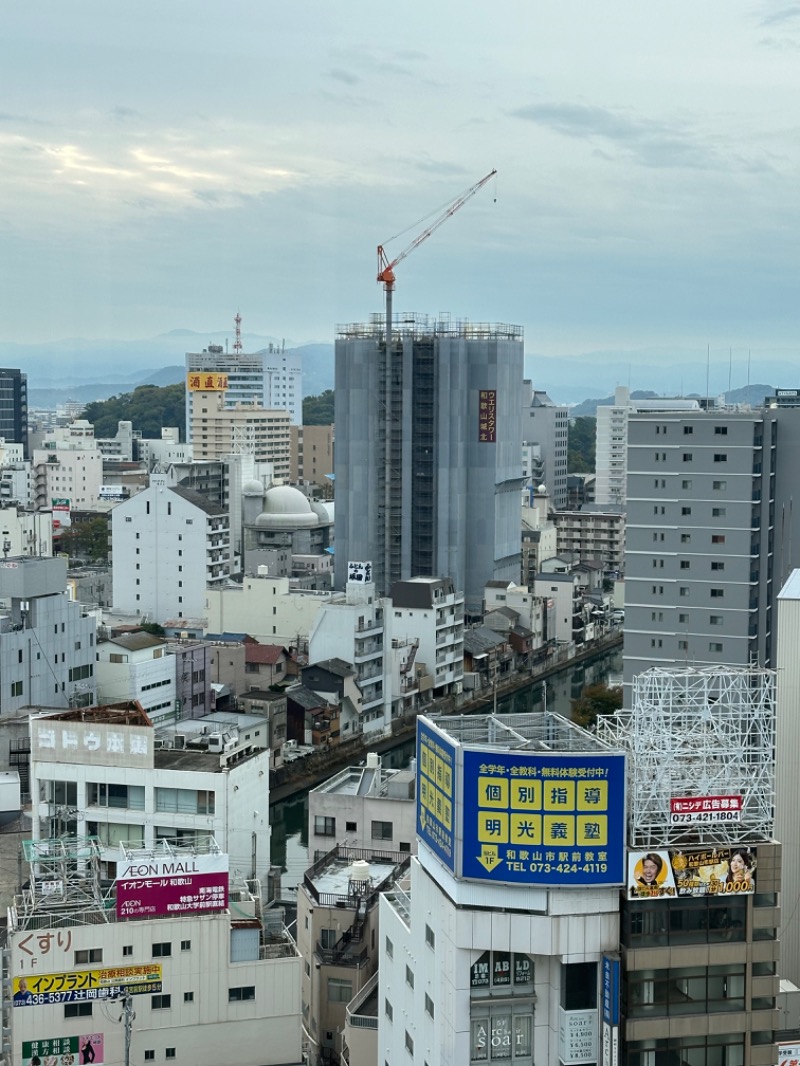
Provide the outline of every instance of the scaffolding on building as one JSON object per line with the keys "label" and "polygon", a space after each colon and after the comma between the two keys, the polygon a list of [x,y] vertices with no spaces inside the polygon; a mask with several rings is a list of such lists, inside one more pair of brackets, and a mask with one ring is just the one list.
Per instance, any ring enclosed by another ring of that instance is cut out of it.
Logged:
{"label": "scaffolding on building", "polygon": [[[429,336],[462,338],[470,340],[497,339],[520,341],[524,335],[523,326],[504,323],[476,323],[467,319],[453,318],[445,311],[437,317],[417,312],[399,312],[392,315],[392,337],[395,342],[399,337],[418,338]],[[338,324],[336,336],[340,339],[355,339],[374,338],[381,342],[385,335],[385,314],[377,313],[371,315],[368,322]]]}
{"label": "scaffolding on building", "polygon": [[9,929],[16,930],[52,929],[75,924],[95,924],[113,921],[113,887],[101,882],[102,849],[97,836],[67,836],[54,839],[22,841],[20,859],[29,864],[29,876],[9,909]]}
{"label": "scaffolding on building", "polygon": [[[633,678],[633,709],[597,719],[597,736],[614,746],[624,746],[628,751],[629,840],[632,847],[651,848],[750,844],[773,839],[775,796],[775,671],[755,668],[712,667],[708,668],[651,669]],[[673,810],[673,800],[712,800],[739,796],[741,804],[722,819],[718,803],[703,821],[691,821]]]}

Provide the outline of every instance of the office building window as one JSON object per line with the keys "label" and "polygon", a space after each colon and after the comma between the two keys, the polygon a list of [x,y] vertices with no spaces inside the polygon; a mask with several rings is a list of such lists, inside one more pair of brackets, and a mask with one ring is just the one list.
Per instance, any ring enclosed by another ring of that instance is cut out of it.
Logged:
{"label": "office building window", "polygon": [[328,836],[333,837],[336,831],[336,821],[334,817],[319,816],[315,816],[314,825],[314,831],[316,835]]}
{"label": "office building window", "polygon": [[435,934],[431,927],[426,924],[425,929],[425,942],[430,948],[435,950]]}
{"label": "office building window", "polygon": [[238,986],[229,988],[229,1002],[240,1002],[255,1000],[255,986]]}
{"label": "office building window", "polygon": [[373,820],[371,824],[371,835],[373,840],[391,840],[393,836],[393,823],[386,821],[377,821]]}
{"label": "office building window", "polygon": [[684,517],[692,514],[692,508],[689,506],[683,506],[681,509],[681,513]]}
{"label": "office building window", "polygon": [[711,598],[724,598],[724,590],[721,588],[711,588],[710,593]]}
{"label": "office building window", "polygon": [[432,1019],[435,1015],[434,1002],[428,994],[425,994],[425,1010]]}
{"label": "office building window", "polygon": [[92,1002],[83,1002],[77,1003],[66,1004],[64,1008],[64,1015],[65,1019],[83,1017],[92,1017]]}
{"label": "office building window", "polygon": [[391,1002],[387,998],[385,1001],[385,1014],[389,1021],[393,1021],[393,1008]]}
{"label": "office building window", "polygon": [[693,459],[693,453],[684,452],[682,456],[683,462],[691,462]]}
{"label": "office building window", "polygon": [[723,649],[723,644],[716,642],[709,642],[709,652],[718,653],[722,653]]}
{"label": "office building window", "polygon": [[414,986],[414,974],[410,967],[406,965],[406,982],[413,990]]}
{"label": "office building window", "polygon": [[714,453],[714,463],[722,463],[727,462],[727,453]]}
{"label": "office building window", "polygon": [[716,534],[711,537],[712,544],[721,544],[725,543],[726,539],[725,535],[721,534]]}
{"label": "office building window", "polygon": [[153,958],[164,957],[171,957],[171,942],[153,943],[152,954]]}
{"label": "office building window", "polygon": [[692,490],[692,480],[686,479],[682,481],[682,490]]}
{"label": "office building window", "polygon": [[728,435],[728,426],[715,426],[714,433],[715,431],[715,435]]}
{"label": "office building window", "polygon": [[711,561],[711,571],[723,571],[725,568],[725,563],[718,561]]}
{"label": "office building window", "polygon": [[171,994],[161,994],[151,996],[151,1010],[164,1010],[171,1009]]}
{"label": "office building window", "polygon": [[723,480],[716,480],[712,482],[712,487],[714,491],[727,491],[727,481]]}
{"label": "office building window", "polygon": [[713,507],[712,510],[712,517],[726,517],[726,508],[722,507]]}
{"label": "office building window", "polygon": [[684,435],[689,435],[693,433],[693,426],[689,425],[684,425],[683,427],[683,431]]}
{"label": "office building window", "polygon": [[690,569],[690,560],[680,560],[680,570],[686,570]]}

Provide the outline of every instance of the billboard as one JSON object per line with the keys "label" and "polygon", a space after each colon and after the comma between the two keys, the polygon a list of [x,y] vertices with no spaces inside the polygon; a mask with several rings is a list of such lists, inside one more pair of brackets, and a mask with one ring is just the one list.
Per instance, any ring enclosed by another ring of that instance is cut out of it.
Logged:
{"label": "billboard", "polygon": [[496,442],[496,390],[479,390],[479,441],[492,443]]}
{"label": "billboard", "polygon": [[687,798],[670,798],[670,819],[672,824],[683,825],[703,823],[741,822],[742,796],[706,796]]}
{"label": "billboard", "polygon": [[221,391],[226,391],[228,388],[228,375],[224,373],[194,372],[187,373],[187,381],[186,386],[188,391],[193,392],[201,392],[208,391],[212,392]]}
{"label": "billboard", "polygon": [[118,765],[149,769],[153,767],[152,727],[121,725],[98,722],[65,721],[54,717],[43,716],[30,719],[31,753],[34,758],[42,762]]}
{"label": "billboard", "polygon": [[778,1066],[800,1066],[800,1044],[794,1042],[792,1043],[778,1043]]}
{"label": "billboard", "polygon": [[600,751],[595,754],[512,752],[465,749],[463,753],[463,773],[457,793],[463,821],[461,875],[472,880],[528,885],[597,886],[624,884],[625,788],[625,755]]}
{"label": "billboard", "polygon": [[21,1007],[112,999],[122,995],[130,995],[156,993],[162,991],[162,970],[160,964],[152,963],[145,966],[135,966],[78,971],[49,974],[38,974],[14,978],[12,984],[13,1007]]}
{"label": "billboard", "polygon": [[451,872],[455,872],[455,821],[456,745],[444,734],[428,722],[418,719],[417,738],[417,780],[416,817],[418,837],[430,848]]}
{"label": "billboard", "polygon": [[226,909],[228,902],[228,856],[219,854],[179,857],[174,856],[131,860],[118,863],[116,889],[116,911],[118,918],[138,918],[190,912],[205,913]]}
{"label": "billboard", "polygon": [[657,899],[681,897],[699,897],[713,895],[742,895],[754,893],[755,887],[756,851],[746,847],[716,847],[712,848],[685,849],[678,851],[654,850],[649,852],[631,851],[628,856],[628,894],[630,899]]}
{"label": "billboard", "polygon": [[80,1036],[68,1036],[44,1038],[22,1042],[22,1066],[37,1066],[37,1062],[44,1066],[68,1066],[87,1063],[93,1066],[104,1066],[105,1061],[104,1048],[104,1033],[91,1033]]}

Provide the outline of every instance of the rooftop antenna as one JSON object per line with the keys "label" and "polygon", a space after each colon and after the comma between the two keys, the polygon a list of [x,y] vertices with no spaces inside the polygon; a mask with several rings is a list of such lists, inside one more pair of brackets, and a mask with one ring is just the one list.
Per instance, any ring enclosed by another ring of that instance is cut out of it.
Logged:
{"label": "rooftop antenna", "polygon": [[710,407],[710,386],[709,382],[710,376],[710,343],[707,343],[707,363],[706,386],[706,410],[708,411]]}
{"label": "rooftop antenna", "polygon": [[729,349],[729,370],[728,389],[728,393],[732,392],[731,391],[732,364],[732,345]]}
{"label": "rooftop antenna", "polygon": [[242,350],[241,333],[241,323],[242,319],[238,310],[234,318],[235,328],[235,338],[233,346],[233,350],[235,354],[239,354]]}

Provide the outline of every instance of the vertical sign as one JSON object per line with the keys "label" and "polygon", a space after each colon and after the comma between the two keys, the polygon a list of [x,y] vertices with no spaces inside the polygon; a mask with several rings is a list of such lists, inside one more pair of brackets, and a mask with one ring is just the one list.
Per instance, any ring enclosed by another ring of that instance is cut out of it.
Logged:
{"label": "vertical sign", "polygon": [[496,439],[496,390],[479,390],[479,442],[495,443]]}
{"label": "vertical sign", "polygon": [[451,872],[455,872],[455,810],[454,803],[456,768],[456,745],[424,718],[417,718],[417,833],[420,840],[430,848]]}
{"label": "vertical sign", "polygon": [[602,1066],[618,1066],[619,1056],[619,999],[620,965],[619,959],[609,956],[604,956],[602,962],[602,1030],[601,1043],[602,1051],[601,1058]]}

